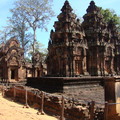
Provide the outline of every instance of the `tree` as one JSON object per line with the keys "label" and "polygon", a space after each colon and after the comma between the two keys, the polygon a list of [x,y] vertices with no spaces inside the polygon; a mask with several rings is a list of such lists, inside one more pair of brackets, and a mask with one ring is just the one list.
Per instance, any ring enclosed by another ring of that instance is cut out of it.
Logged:
{"label": "tree", "polygon": [[104,19],[104,21],[108,23],[112,20],[118,29],[119,31],[120,29],[120,17],[116,14],[114,10],[106,9],[102,9],[102,7],[100,7],[100,9]]}
{"label": "tree", "polygon": [[0,30],[0,43],[6,43],[9,38],[11,33],[10,34],[11,28],[10,26],[5,26],[7,27],[3,27],[3,30]]}
{"label": "tree", "polygon": [[25,53],[27,50],[27,46],[29,42],[31,39],[31,34],[27,31],[29,30],[29,26],[28,26],[26,21],[25,18],[22,17],[21,14],[18,13],[20,12],[14,9],[9,10],[11,11],[12,15],[13,16],[8,18],[9,22],[9,26],[11,26],[10,32],[12,36],[15,36],[19,41],[21,45],[21,46],[24,50]]}
{"label": "tree", "polygon": [[[15,31],[19,31],[19,36],[24,38],[25,34],[25,31],[27,31],[29,27],[30,32],[32,29],[33,33],[33,40],[31,42],[32,52],[32,56],[34,56],[36,47],[35,45],[37,44],[37,40],[36,35],[37,29],[46,29],[46,27],[48,23],[48,22],[53,15],[54,15],[51,6],[52,8],[51,2],[52,4],[52,0],[17,0],[16,2],[15,0],[14,7],[11,11],[13,14],[13,18],[9,19],[11,21],[12,25],[17,26],[12,30]],[[32,61],[33,65],[33,77],[34,75],[34,60]],[[28,41],[24,42],[22,42],[24,47],[25,46]]]}
{"label": "tree", "polygon": [[[17,11],[18,11],[19,15],[24,19],[32,30],[33,32],[32,50],[33,52],[32,51],[33,56],[32,54],[33,57],[35,53],[35,46],[37,42],[36,33],[38,28],[39,29],[46,29],[47,24],[50,19],[53,15],[53,12],[51,7],[52,5],[51,6],[52,1],[50,0],[18,0],[15,2],[15,6],[14,10]],[[32,61],[33,65],[33,77],[35,73],[34,72],[34,60]]]}
{"label": "tree", "polygon": [[33,49],[32,47],[33,51],[33,55],[35,52],[35,45],[37,40],[36,36],[36,32],[38,28],[42,29],[46,29],[46,26],[48,22],[53,15],[53,12],[51,6],[51,1],[49,0],[19,0],[15,2],[15,6],[14,10],[19,12],[20,16],[24,18],[27,22],[29,26],[33,31]]}
{"label": "tree", "polygon": [[[41,61],[44,62],[48,52],[46,47],[45,49],[44,46],[44,45],[39,42],[36,42],[35,45],[35,53],[40,53],[41,55]],[[32,45],[30,45],[29,48],[28,52],[27,50],[29,58],[32,58],[33,54]],[[31,44],[32,44],[32,43],[31,42]],[[28,58],[27,57],[27,59],[28,59]]]}
{"label": "tree", "polygon": [[2,31],[0,31],[1,34],[0,35],[1,42],[7,43],[5,42],[11,37],[16,37],[19,41],[21,46],[24,50],[25,54],[26,52],[28,47],[27,46],[29,42],[31,39],[32,35],[28,32],[29,28],[27,24],[25,23],[27,23],[24,18],[20,16],[19,11],[15,11],[15,9],[11,9],[12,16],[8,18],[8,25],[5,27],[4,28]]}

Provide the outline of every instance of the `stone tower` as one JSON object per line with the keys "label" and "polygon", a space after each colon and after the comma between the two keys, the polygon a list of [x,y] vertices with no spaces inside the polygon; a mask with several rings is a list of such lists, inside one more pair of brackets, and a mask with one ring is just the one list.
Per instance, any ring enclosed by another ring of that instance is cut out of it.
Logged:
{"label": "stone tower", "polygon": [[77,19],[75,14],[72,11],[72,9],[68,1],[66,0],[61,10],[62,11],[58,16],[58,22],[57,20],[54,24],[54,29],[56,30],[51,30],[50,38],[48,48],[49,54],[48,52],[47,63],[47,67],[48,75],[53,76],[73,76],[88,75],[87,70],[86,55],[88,47],[87,46],[87,41],[85,40],[85,36],[84,31],[80,23],[79,19]]}
{"label": "stone tower", "polygon": [[82,24],[84,28],[89,50],[88,54],[87,58],[88,56],[87,62],[88,60],[88,70],[91,75],[103,76],[104,75],[114,74],[114,64],[113,66],[114,60],[114,43],[111,39],[111,35],[110,30],[107,25],[103,20],[103,17],[101,13],[100,14],[100,9],[95,5],[94,1],[91,1],[86,13],[83,18],[84,18],[84,20],[83,24]]}
{"label": "stone tower", "polygon": [[120,75],[120,38],[117,28],[112,20],[108,23],[108,27],[109,33],[111,37],[111,42],[114,42],[114,47],[115,45],[114,49],[115,47],[114,53],[115,51],[114,64],[114,68],[116,72],[117,75]]}

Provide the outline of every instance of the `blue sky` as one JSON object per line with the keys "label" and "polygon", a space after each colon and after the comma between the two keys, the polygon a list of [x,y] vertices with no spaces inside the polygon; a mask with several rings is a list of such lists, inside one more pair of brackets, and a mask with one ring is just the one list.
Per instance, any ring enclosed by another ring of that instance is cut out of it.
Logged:
{"label": "blue sky", "polygon": [[[65,1],[66,0],[53,0],[53,9],[55,13],[55,17],[52,18],[47,27],[48,27],[48,32],[44,31],[38,30],[37,34],[37,38],[41,43],[45,45],[45,47],[47,47],[50,34],[50,30],[53,29],[54,22],[57,21],[57,15],[60,14],[60,10],[62,7]],[[13,8],[13,4],[15,0],[0,0],[0,30],[4,29],[2,27],[2,26],[6,26],[7,22],[7,17],[10,17],[11,13],[10,15],[9,9]],[[86,10],[91,0],[68,0],[75,13],[76,13],[78,17],[82,17],[86,12]],[[115,13],[116,11],[117,15],[120,15],[120,0],[94,0],[97,6],[99,6],[105,9],[108,8],[115,10]]]}

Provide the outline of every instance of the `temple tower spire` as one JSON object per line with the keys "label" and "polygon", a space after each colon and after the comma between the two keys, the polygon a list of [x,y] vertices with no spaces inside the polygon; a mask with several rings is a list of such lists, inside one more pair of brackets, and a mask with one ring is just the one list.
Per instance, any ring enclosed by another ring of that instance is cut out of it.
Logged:
{"label": "temple tower spire", "polygon": [[[71,7],[69,2],[66,0],[61,10],[61,12],[57,17],[58,19],[59,20],[54,23],[54,27],[55,31],[53,30],[51,30],[50,40],[48,50],[49,51],[48,56],[47,62],[48,70],[48,74],[52,76],[78,76],[82,74],[87,74],[86,59],[86,54],[87,44],[85,39],[84,38],[85,36],[84,31],[80,23],[80,20],[76,18],[78,17],[71,11],[73,11],[72,7]],[[56,68],[58,69],[53,69]]]}
{"label": "temple tower spire", "polygon": [[96,6],[94,1],[91,1],[90,4],[87,9],[87,13],[83,16],[84,20],[83,24],[82,24],[84,28],[86,37],[88,43],[89,51],[90,51],[88,55],[88,62],[89,60],[88,68],[91,75],[96,75],[101,76],[105,75],[114,74],[114,69],[113,65],[114,61],[114,42],[109,39],[111,39],[111,35],[108,29],[107,24],[106,22],[105,24],[103,17],[99,8],[99,7]]}

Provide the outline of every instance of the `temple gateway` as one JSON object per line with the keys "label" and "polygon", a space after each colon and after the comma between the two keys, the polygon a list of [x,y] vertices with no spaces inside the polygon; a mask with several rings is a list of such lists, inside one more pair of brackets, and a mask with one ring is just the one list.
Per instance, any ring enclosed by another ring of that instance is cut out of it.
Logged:
{"label": "temple gateway", "polygon": [[70,5],[68,1],[66,0],[61,10],[61,13],[57,16],[58,20],[54,24],[54,29],[56,30],[51,30],[50,38],[48,48],[48,56],[46,61],[47,63],[47,68],[48,76],[62,76],[60,77],[71,76],[91,75],[98,76],[119,75],[120,73],[120,38],[116,27],[113,22],[113,21],[108,22],[110,23],[105,23],[102,15],[99,8],[95,5],[94,1],[91,1],[89,6],[86,11],[88,12],[83,16],[84,20],[80,25],[80,21],[72,11],[73,10]]}
{"label": "temple gateway", "polygon": [[16,82],[25,81],[27,77],[38,77],[43,76],[43,66],[41,60],[40,53],[35,53],[33,57],[34,61],[35,61],[34,68],[33,70],[32,63],[30,63],[26,62],[25,58],[24,57],[24,51],[20,46],[20,44],[17,39],[13,37],[14,38],[9,39],[5,45],[4,43],[0,45],[0,80],[4,81],[7,82],[5,81],[12,82]]}
{"label": "temple gateway", "polygon": [[20,80],[24,80],[26,77],[26,72],[25,61],[23,55],[24,53],[23,49],[20,48],[20,44],[19,43],[15,38],[11,38],[6,44],[2,44],[0,47],[0,77],[3,81],[3,79],[6,80],[13,82],[14,80],[16,81]]}

